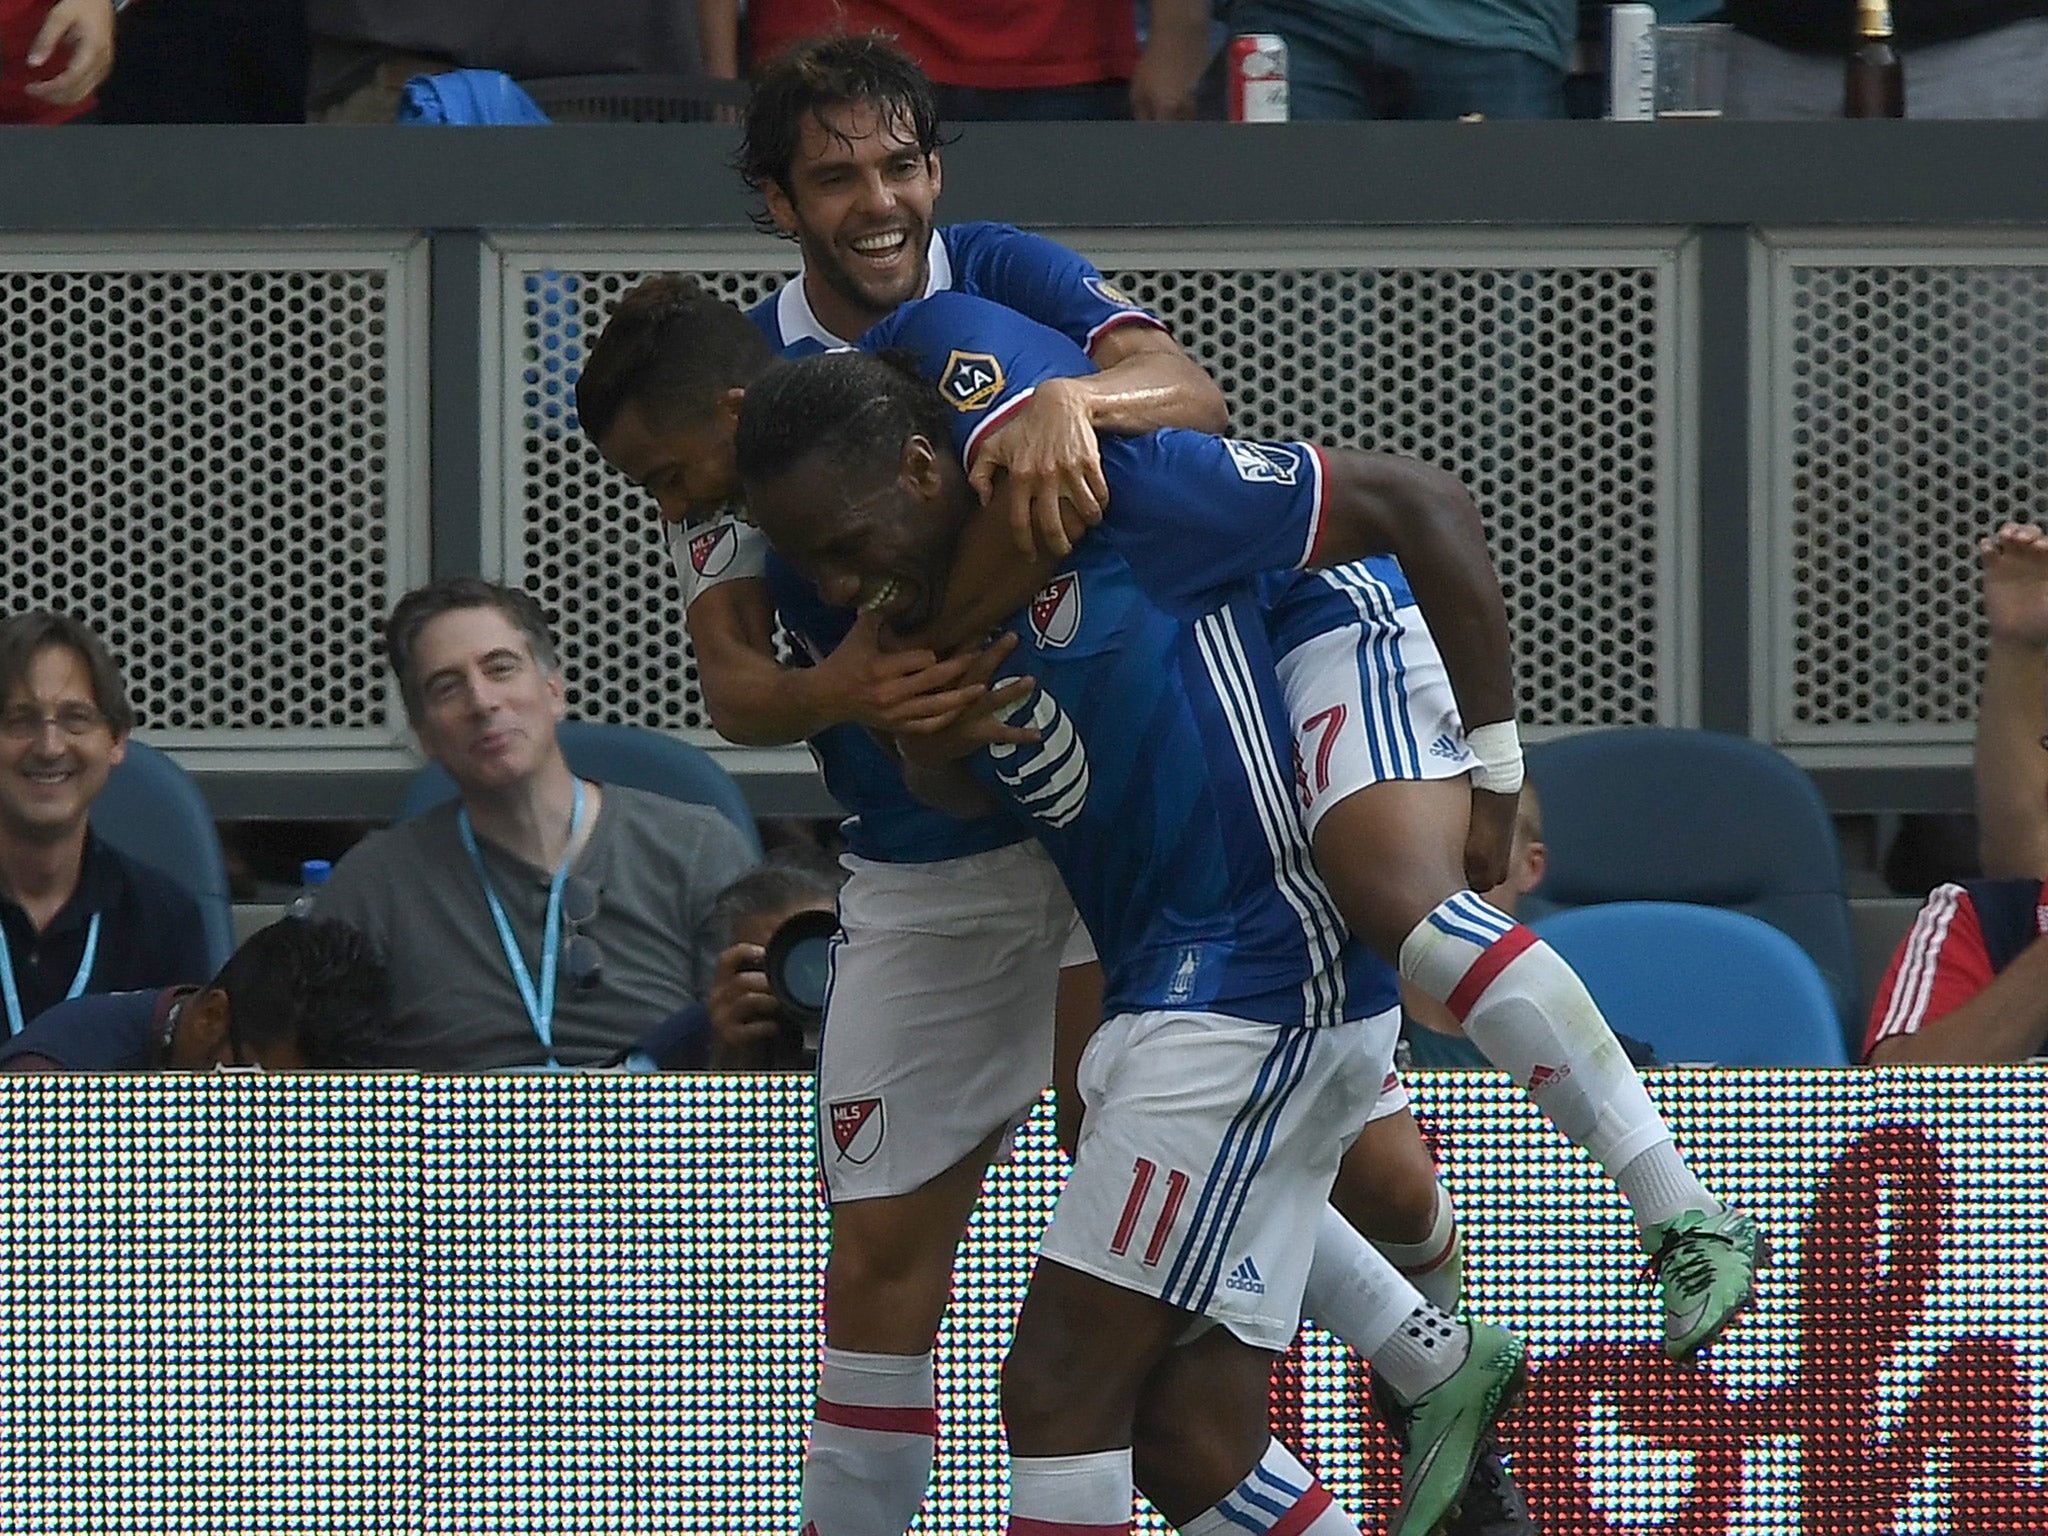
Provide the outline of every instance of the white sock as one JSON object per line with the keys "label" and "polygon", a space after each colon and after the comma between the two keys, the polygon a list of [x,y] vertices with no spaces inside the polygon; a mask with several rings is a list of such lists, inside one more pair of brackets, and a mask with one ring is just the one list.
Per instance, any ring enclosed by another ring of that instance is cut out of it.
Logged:
{"label": "white sock", "polygon": [[920,1510],[929,1482],[937,1432],[932,1354],[905,1356],[858,1353],[825,1348],[802,1480],[802,1511],[804,1536],[904,1536]]}
{"label": "white sock", "polygon": [[1007,1536],[1106,1536],[1129,1532],[1133,1507],[1132,1454],[1129,1448],[1073,1456],[1010,1458],[1010,1513]]}
{"label": "white sock", "polygon": [[1270,1441],[1265,1453],[1241,1484],[1211,1508],[1176,1528],[1185,1536],[1269,1536],[1277,1530],[1287,1536],[1359,1536],[1359,1528],[1315,1478],[1277,1439]]}
{"label": "white sock", "polygon": [[1446,1316],[1426,1303],[1398,1327],[1390,1338],[1369,1358],[1374,1373],[1401,1403],[1410,1405],[1456,1372],[1469,1356],[1471,1333],[1468,1325]]}
{"label": "white sock", "polygon": [[1425,1298],[1374,1245],[1366,1241],[1338,1212],[1326,1205],[1320,1219],[1303,1304],[1305,1313],[1362,1357],[1369,1359],[1424,1302]]}
{"label": "white sock", "polygon": [[1707,1192],[1685,1163],[1669,1137],[1643,1151],[1614,1174],[1617,1185],[1630,1205],[1637,1227],[1644,1229],[1691,1209],[1718,1213],[1722,1205]]}
{"label": "white sock", "polygon": [[[1566,1138],[1587,1150],[1612,1178],[1661,1143],[1671,1147],[1671,1134],[1594,1000],[1567,963],[1531,931],[1468,890],[1446,899],[1410,933],[1400,949],[1400,975],[1446,1005],[1487,1058],[1509,1072]],[[1658,1165],[1667,1179],[1660,1205],[1678,1197],[1678,1208],[1718,1209],[1717,1204],[1688,1172],[1677,1178],[1684,1165],[1672,1147],[1669,1162]],[[1666,1218],[1635,1209],[1638,1226]],[[1637,1194],[1625,1185],[1622,1192],[1634,1204]]]}
{"label": "white sock", "polygon": [[1375,1240],[1373,1244],[1424,1297],[1445,1314],[1459,1315],[1463,1301],[1463,1246],[1454,1206],[1448,1191],[1438,1186],[1436,1211],[1429,1234],[1421,1243],[1405,1244]]}

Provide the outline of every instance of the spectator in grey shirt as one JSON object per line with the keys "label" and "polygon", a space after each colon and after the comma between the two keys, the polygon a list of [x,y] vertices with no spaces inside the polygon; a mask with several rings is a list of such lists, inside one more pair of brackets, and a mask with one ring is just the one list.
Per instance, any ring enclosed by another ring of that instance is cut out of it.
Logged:
{"label": "spectator in grey shirt", "polygon": [[410,593],[396,606],[386,627],[387,654],[421,747],[454,779],[460,798],[364,841],[341,861],[319,898],[319,915],[348,922],[369,936],[389,971],[394,1003],[393,1066],[438,1070],[592,1066],[615,1060],[655,1025],[705,994],[715,963],[704,921],[717,894],[755,861],[740,833],[716,810],[574,776],[556,738],[566,699],[555,648],[539,604],[523,592],[471,578],[451,578]]}

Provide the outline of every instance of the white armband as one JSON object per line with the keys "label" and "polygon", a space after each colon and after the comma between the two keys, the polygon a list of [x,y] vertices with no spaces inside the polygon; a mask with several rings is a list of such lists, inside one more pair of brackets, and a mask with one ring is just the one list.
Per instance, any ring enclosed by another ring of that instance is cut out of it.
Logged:
{"label": "white armband", "polygon": [[1473,773],[1473,785],[1477,789],[1503,795],[1513,795],[1519,792],[1525,776],[1517,723],[1511,719],[1477,727],[1467,732],[1467,744],[1479,763]]}

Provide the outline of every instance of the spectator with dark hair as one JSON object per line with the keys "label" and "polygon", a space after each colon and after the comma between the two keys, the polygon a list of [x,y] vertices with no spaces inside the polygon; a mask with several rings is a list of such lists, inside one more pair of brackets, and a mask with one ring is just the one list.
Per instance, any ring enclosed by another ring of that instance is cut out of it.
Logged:
{"label": "spectator with dark hair", "polygon": [[384,1064],[391,1021],[389,981],[365,938],[347,924],[323,919],[283,919],[249,936],[208,985],[132,991],[66,1000],[41,1015],[0,1050],[0,1071],[106,1072],[154,1070],[203,1071],[225,1066],[281,1072],[315,1069],[360,1070]]}
{"label": "spectator with dark hair", "polygon": [[459,797],[359,843],[338,864],[319,898],[319,911],[365,931],[390,971],[397,1023],[387,1064],[433,1070],[598,1066],[614,1062],[656,1025],[704,994],[713,954],[701,938],[711,901],[755,860],[739,831],[717,810],[634,789],[586,781],[570,770],[555,729],[566,711],[566,690],[546,617],[530,594],[473,578],[446,578],[402,597],[385,627],[387,656],[421,748],[454,780]]}
{"label": "spectator with dark hair", "polygon": [[[1891,0],[1894,44],[1904,62],[1906,116],[1942,119],[2040,118],[2048,115],[2048,0]],[[1857,0],[1727,0],[1725,14],[1735,27],[1729,59],[1726,112],[1731,117],[1775,119],[1840,118],[1844,104],[1843,61],[1856,40]]]}
{"label": "spectator with dark hair", "polygon": [[2048,697],[2048,533],[2032,525],[2006,524],[1979,545],[1990,637],[1976,749],[1977,795],[1985,878],[1942,884],[1931,893],[1895,952],[1876,996],[1863,1049],[1870,1064],[2014,1062],[2048,1054],[2048,738],[2044,738],[2044,697]]}
{"label": "spectator with dark hair", "polygon": [[84,117],[94,110],[93,96],[114,63],[116,0],[0,0],[0,124],[59,124]]}
{"label": "spectator with dark hair", "polygon": [[707,924],[719,954],[707,998],[667,1021],[627,1058],[627,1065],[656,1070],[808,1071],[817,1054],[816,1021],[795,1018],[775,995],[766,966],[769,948],[786,922],[802,913],[834,913],[843,876],[828,864],[778,854],[729,885],[714,902]]}
{"label": "spectator with dark hair", "polygon": [[211,971],[200,912],[190,896],[165,875],[116,851],[93,834],[88,821],[93,803],[124,756],[134,716],[117,666],[96,633],[74,617],[37,610],[0,622],[0,993],[9,1034],[64,998],[201,980]]}

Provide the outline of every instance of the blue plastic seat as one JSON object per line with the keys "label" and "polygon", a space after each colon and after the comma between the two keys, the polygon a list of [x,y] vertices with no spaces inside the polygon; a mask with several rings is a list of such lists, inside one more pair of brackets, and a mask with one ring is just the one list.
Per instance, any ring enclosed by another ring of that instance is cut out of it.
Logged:
{"label": "blue plastic seat", "polygon": [[1821,974],[1803,949],[1773,926],[1741,913],[1684,903],[1624,902],[1581,907],[1542,918],[1531,926],[1578,971],[1615,1030],[1648,1041],[1665,1063],[1703,1062],[1750,1067],[1845,1066],[1849,1061],[1830,993]]}
{"label": "blue plastic seat", "polygon": [[1763,920],[1796,941],[1820,970],[1833,1001],[1845,1050],[1860,1045],[1862,1027],[1854,943],[1838,840],[1825,804],[1807,774],[1775,749],[1742,737],[1687,729],[1622,728],[1595,731],[1542,744],[1529,753],[1529,771],[1540,792],[1548,860],[1544,879],[1521,908],[1525,918],[1600,903],[1639,901],[1683,902],[1730,909]]}
{"label": "blue plastic seat", "polygon": [[117,851],[153,867],[191,894],[200,908],[211,966],[217,971],[234,947],[232,902],[224,855],[210,809],[194,780],[171,757],[130,735],[124,761],[115,767],[89,813],[94,832]]}
{"label": "blue plastic seat", "polygon": [[[719,810],[739,829],[757,858],[762,851],[757,824],[738,784],[709,754],[694,745],[646,728],[612,723],[563,721],[558,728],[559,740],[571,769],[580,776],[601,782],[622,785]],[[429,763],[411,780],[396,818],[405,821],[457,795],[454,783],[438,764]]]}

